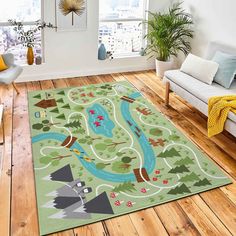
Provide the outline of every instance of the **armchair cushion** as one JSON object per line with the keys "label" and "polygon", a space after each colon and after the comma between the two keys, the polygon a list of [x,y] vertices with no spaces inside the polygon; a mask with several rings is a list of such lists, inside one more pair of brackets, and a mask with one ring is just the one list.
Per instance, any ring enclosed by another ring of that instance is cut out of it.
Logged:
{"label": "armchair cushion", "polygon": [[1,54],[0,56],[0,72],[5,70],[9,68],[8,67],[5,62]]}

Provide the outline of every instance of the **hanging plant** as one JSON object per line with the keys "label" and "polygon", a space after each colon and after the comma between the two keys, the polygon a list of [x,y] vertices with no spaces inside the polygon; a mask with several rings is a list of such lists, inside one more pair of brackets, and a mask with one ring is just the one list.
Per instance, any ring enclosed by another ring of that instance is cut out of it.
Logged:
{"label": "hanging plant", "polygon": [[61,0],[59,4],[59,8],[64,16],[66,16],[71,13],[72,15],[72,25],[74,25],[74,14],[78,15],[78,16],[82,15],[85,9],[85,1],[83,0]]}

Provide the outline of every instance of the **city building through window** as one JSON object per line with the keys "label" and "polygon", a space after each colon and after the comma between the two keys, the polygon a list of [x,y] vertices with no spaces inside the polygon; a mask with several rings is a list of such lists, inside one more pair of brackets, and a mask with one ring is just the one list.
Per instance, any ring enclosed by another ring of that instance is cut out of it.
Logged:
{"label": "city building through window", "polygon": [[147,18],[148,0],[100,0],[99,19],[99,43],[104,43],[106,49],[112,53],[113,57],[118,57],[133,56],[138,55],[143,48],[145,48],[146,40],[144,40],[144,36],[146,32],[145,26],[141,22]]}
{"label": "city building through window", "polygon": [[[17,33],[13,29],[14,27],[7,21],[10,19],[15,20],[18,22],[22,22],[24,26],[25,31],[35,26],[35,22],[41,19],[41,0],[9,0],[1,2],[0,13],[0,53],[7,53],[7,52],[15,54],[15,59],[18,64],[26,64],[26,54],[27,50],[22,44],[18,37]],[[35,35],[35,42],[34,51],[36,56],[38,55],[42,56],[42,46],[41,33],[39,30]]]}

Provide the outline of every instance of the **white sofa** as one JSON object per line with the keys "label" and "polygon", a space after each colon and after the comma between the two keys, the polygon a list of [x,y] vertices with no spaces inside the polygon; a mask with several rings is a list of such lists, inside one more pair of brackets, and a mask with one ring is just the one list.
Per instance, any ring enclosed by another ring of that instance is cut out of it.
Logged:
{"label": "white sofa", "polygon": [[[171,70],[166,72],[163,80],[167,87],[166,92],[167,92],[166,97],[166,103],[168,103],[168,92],[169,88],[192,105],[200,111],[207,116],[208,114],[208,101],[210,97],[215,96],[219,96],[232,94],[236,94],[236,78],[229,89],[227,89],[218,84],[213,82],[213,84],[209,85],[198,80],[184,73],[179,70]],[[212,58],[214,54],[217,50],[228,53],[236,54],[236,49],[224,45],[219,43],[214,42],[209,45],[207,54],[206,54],[205,58],[210,59]],[[234,136],[236,137],[236,116],[234,113],[230,112],[227,120],[225,124],[225,129]]]}

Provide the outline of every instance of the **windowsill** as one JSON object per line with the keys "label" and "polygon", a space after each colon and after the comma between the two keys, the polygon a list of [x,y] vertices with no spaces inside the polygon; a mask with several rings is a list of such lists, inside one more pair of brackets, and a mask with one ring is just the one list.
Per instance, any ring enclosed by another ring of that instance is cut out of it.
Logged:
{"label": "windowsill", "polygon": [[113,55],[113,58],[111,59],[109,58],[105,59],[105,61],[108,60],[124,59],[131,58],[138,58],[145,57],[145,55],[143,56],[138,53],[134,53],[130,54],[119,54]]}
{"label": "windowsill", "polygon": [[137,58],[144,57],[142,56],[138,53],[137,54],[123,55],[117,55],[113,56],[113,59],[117,59],[128,58]]}
{"label": "windowsill", "polygon": [[34,64],[30,65],[26,64],[19,64],[20,66],[24,68],[25,67],[37,67],[42,66],[46,63],[44,62],[38,65]]}

